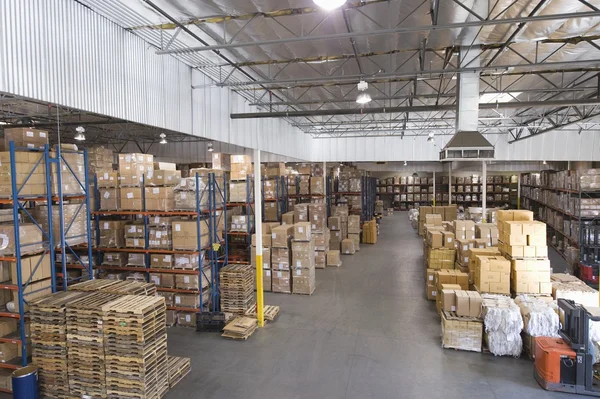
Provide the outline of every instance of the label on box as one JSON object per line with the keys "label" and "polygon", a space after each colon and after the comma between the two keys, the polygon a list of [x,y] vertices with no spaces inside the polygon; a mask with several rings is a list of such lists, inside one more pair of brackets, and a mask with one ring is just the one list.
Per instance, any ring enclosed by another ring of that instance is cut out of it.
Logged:
{"label": "label on box", "polygon": [[189,276],[184,276],[184,282],[185,284],[189,284],[190,283],[190,279]]}
{"label": "label on box", "polygon": [[28,143],[27,146],[27,148],[35,148],[34,144]]}
{"label": "label on box", "polygon": [[105,229],[103,230],[108,230],[109,228],[109,224],[108,222],[104,222],[103,228]]}
{"label": "label on box", "polygon": [[301,271],[299,268],[296,272],[296,273],[299,277],[301,275]]}
{"label": "label on box", "polygon": [[27,137],[34,137],[34,132],[30,131],[27,131],[26,134]]}
{"label": "label on box", "polygon": [[429,277],[429,281],[433,281],[434,277],[435,276],[431,275]]}
{"label": "label on box", "polygon": [[436,296],[437,295],[437,291],[433,290],[435,291],[432,291],[432,296]]}
{"label": "label on box", "polygon": [[283,263],[279,263],[278,267],[279,265],[279,269],[284,269],[284,267]]}
{"label": "label on box", "polygon": [[41,138],[46,138],[47,136],[45,132],[40,132],[39,134]]}
{"label": "label on box", "polygon": [[269,268],[269,263],[263,263],[263,269],[269,269],[270,267]]}
{"label": "label on box", "polygon": [[162,234],[162,232],[160,231],[158,231],[155,233],[156,237],[157,238],[161,238]]}
{"label": "label on box", "polygon": [[153,282],[157,285],[160,285],[160,277],[158,276],[152,276],[151,278]]}
{"label": "label on box", "polygon": [[134,241],[134,246],[137,246],[135,247],[139,246],[139,240],[137,239],[132,240]]}
{"label": "label on box", "polygon": [[134,194],[130,192],[129,191],[126,195],[127,199],[132,199],[134,198]]}
{"label": "label on box", "polygon": [[181,302],[181,298],[178,296],[175,297],[175,302],[176,304],[180,304]]}
{"label": "label on box", "polygon": [[451,311],[454,312],[456,311],[456,306],[452,305],[451,307]]}
{"label": "label on box", "polygon": [[267,277],[271,276],[271,271],[269,270],[265,270],[265,274]]}
{"label": "label on box", "polygon": [[277,277],[280,278],[282,277],[282,272],[277,272]]}
{"label": "label on box", "polygon": [[164,261],[169,262],[171,261],[171,255],[165,255],[164,257]]}
{"label": "label on box", "polygon": [[277,236],[276,233],[272,233],[272,239],[276,239]]}
{"label": "label on box", "polygon": [[301,233],[305,232],[304,231],[302,226],[299,226],[298,228],[298,232]]}
{"label": "label on box", "polygon": [[187,323],[191,322],[191,315],[185,315],[185,318],[186,322],[189,322]]}
{"label": "label on box", "polygon": [[128,232],[133,233],[137,232],[136,231],[136,226],[133,225],[129,228]]}
{"label": "label on box", "polygon": [[175,230],[176,232],[180,232],[181,230],[181,225],[179,224],[175,224]]}
{"label": "label on box", "polygon": [[108,173],[104,173],[104,179],[107,180],[109,179],[109,174]]}
{"label": "label on box", "polygon": [[447,241],[448,243],[452,242],[452,238],[448,238]]}
{"label": "label on box", "polygon": [[153,194],[157,194],[161,191],[160,190],[159,188],[153,188]]}
{"label": "label on box", "polygon": [[312,228],[315,229],[316,229],[316,224],[312,224]]}
{"label": "label on box", "polygon": [[297,261],[297,267],[301,267],[301,263],[302,265],[301,261]]}
{"label": "label on box", "polygon": [[107,199],[111,196],[110,195],[108,191],[104,193],[103,196],[106,200]]}
{"label": "label on box", "polygon": [[317,221],[318,221],[318,215],[314,215],[314,220]]}
{"label": "label on box", "polygon": [[181,199],[185,199],[187,198],[187,194],[184,192],[180,192],[180,195]]}

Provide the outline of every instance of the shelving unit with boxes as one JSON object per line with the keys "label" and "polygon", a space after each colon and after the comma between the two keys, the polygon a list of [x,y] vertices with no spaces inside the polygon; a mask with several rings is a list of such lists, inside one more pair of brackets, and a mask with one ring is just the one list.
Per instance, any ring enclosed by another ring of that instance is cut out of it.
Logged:
{"label": "shelving unit with boxes", "polygon": [[600,183],[600,169],[585,169],[583,170],[545,171],[539,173],[523,174],[521,182],[521,193],[522,207],[533,211],[537,219],[545,222],[549,228],[547,244],[554,248],[569,264],[572,272],[578,271],[581,279],[593,285],[599,284],[598,269],[600,265],[599,249]]}
{"label": "shelving unit with boxes", "polygon": [[[87,257],[80,256],[73,250],[77,244],[86,244],[91,250],[89,216],[89,186],[86,163],[86,151],[77,151],[76,146],[64,146],[51,150],[48,145],[47,132],[29,128],[5,129],[3,148],[8,150],[0,153],[0,201],[2,220],[0,231],[3,243],[0,249],[0,299],[7,310],[0,312],[0,373],[3,379],[9,379],[11,370],[27,365],[30,360],[31,346],[29,335],[28,302],[57,290],[59,286],[64,290],[71,281],[66,275],[66,262],[61,264],[62,274],[57,271],[57,254],[71,253],[77,259],[72,266],[86,271],[86,279],[93,273]],[[1,392],[10,392],[10,385],[6,385]]]}
{"label": "shelving unit with boxes", "polygon": [[251,158],[245,155],[230,155],[231,163],[231,168],[229,184],[229,193],[227,207],[230,211],[230,217],[231,221],[227,220],[229,224],[227,229],[228,241],[230,248],[228,263],[250,264],[251,259],[251,235],[254,231],[254,182]]}
{"label": "shelving unit with boxes", "polygon": [[225,176],[221,171],[204,169],[190,169],[191,177],[183,178],[174,164],[154,163],[151,156],[144,154],[120,154],[118,178],[116,170],[98,173],[98,209],[94,212],[97,228],[98,269],[102,270],[106,278],[150,281],[156,284],[158,293],[166,298],[168,312],[167,323],[195,326],[195,313],[204,310],[219,310],[218,276],[220,268],[227,263],[228,247],[224,231],[227,212],[225,204],[226,192]]}

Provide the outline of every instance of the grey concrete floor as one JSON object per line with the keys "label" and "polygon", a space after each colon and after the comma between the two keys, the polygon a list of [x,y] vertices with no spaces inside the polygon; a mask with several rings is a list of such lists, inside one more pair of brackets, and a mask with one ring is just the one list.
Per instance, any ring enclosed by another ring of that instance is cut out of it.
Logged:
{"label": "grey concrete floor", "polygon": [[[529,359],[498,358],[491,355],[442,349],[440,343],[440,320],[433,303],[426,300],[421,240],[410,226],[406,212],[398,212],[382,221],[379,242],[375,245],[363,245],[356,255],[343,257],[343,267],[317,270],[317,287],[313,296],[266,294],[266,303],[281,306],[281,312],[277,320],[256,332],[248,341],[232,341],[210,333],[199,333],[183,328],[169,329],[169,354],[192,357],[192,372],[179,384],[165,398],[265,399],[320,398],[376,399],[421,397],[432,398],[556,398],[569,396],[543,391],[532,377],[533,364]],[[556,254],[552,254],[554,269],[564,268],[564,261]]]}

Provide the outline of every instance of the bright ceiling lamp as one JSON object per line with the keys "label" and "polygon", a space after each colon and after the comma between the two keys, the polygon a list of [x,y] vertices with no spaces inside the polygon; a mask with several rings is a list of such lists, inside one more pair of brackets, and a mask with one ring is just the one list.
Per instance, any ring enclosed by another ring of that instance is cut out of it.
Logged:
{"label": "bright ceiling lamp", "polygon": [[208,144],[208,149],[207,147],[208,152],[212,152],[214,151],[213,144],[214,143],[210,142]]}
{"label": "bright ceiling lamp", "polygon": [[162,144],[167,144],[166,135],[163,133],[161,133],[160,136],[161,139],[159,143]]}
{"label": "bright ceiling lamp", "polygon": [[332,10],[336,8],[340,7],[346,3],[346,0],[313,0],[316,5],[326,10]]}
{"label": "bright ceiling lamp", "polygon": [[368,83],[364,81],[361,80],[358,85],[359,94],[357,97],[356,102],[361,105],[366,104],[372,101],[371,97],[366,91],[368,87]]}
{"label": "bright ceiling lamp", "polygon": [[86,139],[85,135],[84,134],[85,130],[86,129],[81,126],[78,126],[76,129],[77,133],[74,138],[75,140],[80,141],[85,141]]}

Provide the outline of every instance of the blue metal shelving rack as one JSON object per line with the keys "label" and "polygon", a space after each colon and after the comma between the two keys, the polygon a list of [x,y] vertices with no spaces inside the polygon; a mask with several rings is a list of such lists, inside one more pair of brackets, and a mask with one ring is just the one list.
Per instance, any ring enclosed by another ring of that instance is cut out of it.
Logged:
{"label": "blue metal shelving rack", "polygon": [[[16,263],[17,284],[0,284],[0,288],[17,292],[16,305],[18,312],[0,312],[0,317],[6,317],[18,320],[18,332],[5,337],[0,337],[0,342],[21,345],[21,352],[17,358],[0,364],[0,368],[16,369],[28,364],[26,328],[25,324],[27,316],[25,310],[28,296],[50,289],[53,293],[57,291],[56,250],[53,229],[53,217],[52,212],[53,202],[58,202],[60,221],[60,245],[58,249],[62,254],[63,261],[62,266],[63,290],[67,286],[65,254],[67,250],[73,251],[64,238],[73,224],[71,222],[65,229],[63,209],[64,200],[84,200],[75,215],[74,220],[82,210],[86,212],[87,222],[87,233],[88,255],[91,251],[91,239],[89,217],[89,188],[87,172],[87,151],[69,151],[83,155],[85,164],[85,184],[78,179],[77,181],[82,187],[82,193],[78,195],[64,195],[62,191],[62,170],[66,170],[77,178],[73,170],[61,154],[61,149],[57,147],[54,158],[51,154],[48,144],[42,149],[22,148],[15,146],[14,142],[10,142],[9,147],[11,179],[11,194],[9,199],[1,199],[0,203],[12,206],[14,230],[14,253],[7,256],[1,256],[0,260]],[[39,158],[33,165],[32,169],[27,172],[22,184],[17,184],[17,152],[34,153],[40,154]],[[20,218],[20,214],[31,224],[35,225],[41,232],[42,242],[21,245],[19,232],[23,223]],[[45,195],[23,195],[22,191],[33,175],[43,169],[45,189]],[[32,281],[33,276],[47,256],[50,261],[50,280],[40,280],[45,285],[35,290],[26,292]],[[33,206],[38,203],[45,203],[48,207],[46,224],[47,230],[32,215],[28,206]],[[23,256],[32,256],[41,255],[40,259],[33,269],[30,276],[25,280],[22,269]],[[58,192],[52,193],[52,164],[56,164]],[[89,270],[91,276],[92,266],[90,255],[87,263],[74,253],[80,264],[80,268]],[[40,245],[41,251],[29,251],[27,247]],[[9,390],[0,390],[5,392]]]}
{"label": "blue metal shelving rack", "polygon": [[[227,265],[228,253],[228,243],[226,235],[219,237],[218,232],[219,223],[226,220],[226,178],[217,178],[213,172],[206,177],[195,174],[196,183],[195,188],[196,202],[194,211],[150,211],[146,209],[145,188],[145,175],[142,176],[142,211],[102,211],[98,209],[93,213],[98,223],[101,216],[142,216],[145,235],[143,249],[125,248],[104,248],[98,247],[100,269],[104,270],[139,271],[144,270],[148,282],[150,273],[163,273],[193,275],[199,275],[199,286],[198,290],[157,287],[157,291],[192,294],[199,294],[199,308],[186,308],[168,305],[166,309],[187,312],[196,312],[211,308],[218,311],[219,306],[218,273],[222,265]],[[197,250],[193,251],[175,250],[161,250],[149,248],[149,232],[150,220],[151,216],[178,216],[195,218],[197,226]],[[199,254],[199,270],[159,269],[151,268],[150,257],[152,253],[171,254]],[[103,252],[143,253],[145,257],[145,268],[101,265]],[[204,279],[208,280],[210,292],[209,303],[204,303],[204,294],[203,283]],[[209,260],[211,271],[211,277],[207,276],[203,268],[205,259]],[[209,236],[209,244],[202,247],[202,236],[206,232]],[[98,190],[96,191],[97,209],[100,202]],[[201,205],[206,198],[208,205]],[[206,182],[201,190],[201,181]],[[96,241],[99,245],[99,231]]]}
{"label": "blue metal shelving rack", "polygon": [[[262,177],[262,188],[261,192],[262,196],[262,202],[261,202],[263,222],[268,222],[265,218],[266,212],[266,203],[277,203],[277,220],[275,221],[281,222],[283,213],[287,212],[287,202],[288,198],[287,191],[287,186],[285,180],[285,176],[279,176],[275,177]],[[275,198],[265,198],[265,180],[273,180],[275,183]]]}

